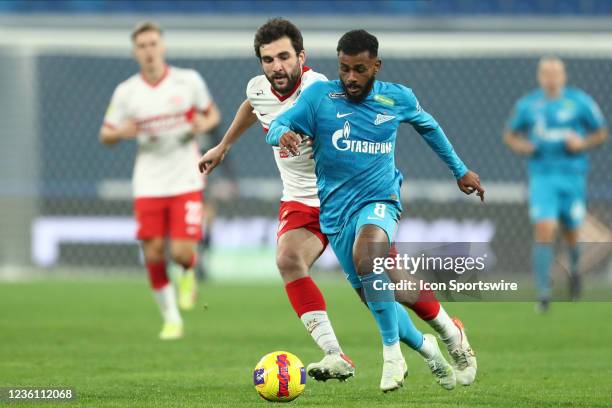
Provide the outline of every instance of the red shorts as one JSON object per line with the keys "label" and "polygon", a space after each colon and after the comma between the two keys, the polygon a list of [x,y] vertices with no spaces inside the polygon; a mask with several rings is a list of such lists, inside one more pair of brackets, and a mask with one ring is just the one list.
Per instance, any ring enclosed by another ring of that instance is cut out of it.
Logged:
{"label": "red shorts", "polygon": [[320,211],[319,207],[312,207],[296,201],[286,201],[281,203],[279,210],[279,224],[277,232],[277,239],[279,237],[288,231],[301,228],[305,228],[319,238],[325,248],[328,243],[327,237],[321,231],[319,220],[319,215]]}
{"label": "red shorts", "polygon": [[134,204],[135,216],[137,223],[137,238],[141,240],[169,236],[173,239],[201,240],[202,234],[202,224],[203,220],[202,207],[202,191],[195,191],[174,196],[160,197],[148,197],[136,198]]}

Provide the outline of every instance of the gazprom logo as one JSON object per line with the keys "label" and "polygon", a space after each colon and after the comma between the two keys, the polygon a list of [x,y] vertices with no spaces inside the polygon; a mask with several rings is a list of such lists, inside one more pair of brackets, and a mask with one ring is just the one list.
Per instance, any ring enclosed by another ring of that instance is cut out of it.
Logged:
{"label": "gazprom logo", "polygon": [[[350,149],[350,142],[349,138],[350,132],[350,123],[346,120],[342,129],[336,130],[332,136],[332,143],[337,150],[344,151]],[[338,144],[342,144],[342,148],[340,145]]]}
{"label": "gazprom logo", "polygon": [[348,121],[345,121],[343,128],[335,131],[332,136],[332,143],[335,148],[340,151],[351,151],[357,153],[380,154],[387,154],[392,152],[393,146],[391,142],[373,142],[358,140],[353,140],[349,139],[351,131],[350,125]]}

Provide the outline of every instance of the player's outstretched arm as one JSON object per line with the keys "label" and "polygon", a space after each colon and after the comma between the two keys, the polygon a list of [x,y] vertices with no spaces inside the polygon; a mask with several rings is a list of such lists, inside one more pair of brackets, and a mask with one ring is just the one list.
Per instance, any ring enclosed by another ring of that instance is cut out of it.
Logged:
{"label": "player's outstretched arm", "polygon": [[422,109],[411,90],[404,88],[404,92],[406,107],[405,115],[401,120],[411,124],[427,143],[428,145],[448,167],[452,172],[457,181],[458,188],[467,195],[471,194],[476,191],[478,196],[484,201],[485,189],[481,186],[478,174],[469,170],[459,157],[442,129],[433,116]]}
{"label": "player's outstretched arm", "polygon": [[224,136],[218,145],[208,150],[201,158],[198,164],[199,170],[205,174],[209,174],[218,166],[230,149],[233,144],[241,137],[243,133],[257,121],[257,117],[253,112],[252,104],[246,99],[239,107],[231,124]]}
{"label": "player's outstretched arm", "polygon": [[117,143],[122,140],[126,140],[133,139],[137,136],[139,131],[137,123],[133,120],[125,120],[117,127],[111,125],[107,123],[103,124],[100,130],[99,135],[99,139],[102,144],[108,145],[112,145]]}

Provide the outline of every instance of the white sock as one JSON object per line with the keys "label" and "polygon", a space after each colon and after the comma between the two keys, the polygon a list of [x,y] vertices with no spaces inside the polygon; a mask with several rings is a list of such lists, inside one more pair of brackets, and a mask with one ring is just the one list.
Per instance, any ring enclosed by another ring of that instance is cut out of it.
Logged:
{"label": "white sock", "polygon": [[436,345],[432,342],[431,338],[424,336],[423,339],[423,343],[421,347],[418,351],[421,355],[422,356],[427,359],[431,358],[434,354],[436,349]]}
{"label": "white sock", "polygon": [[153,291],[155,299],[159,307],[165,323],[173,323],[182,324],[182,320],[177,306],[176,296],[174,288],[172,284],[168,283],[167,285],[160,289]]}
{"label": "white sock", "polygon": [[448,315],[441,305],[439,311],[435,318],[426,322],[440,335],[440,337],[445,344],[453,344],[460,341],[460,331]]}
{"label": "white sock", "polygon": [[342,351],[331,324],[326,311],[312,311],[303,314],[300,318],[310,334],[319,347],[327,354],[342,353]]}
{"label": "white sock", "polygon": [[386,361],[403,359],[403,356],[401,350],[399,341],[391,345],[387,345],[383,344],[383,359]]}

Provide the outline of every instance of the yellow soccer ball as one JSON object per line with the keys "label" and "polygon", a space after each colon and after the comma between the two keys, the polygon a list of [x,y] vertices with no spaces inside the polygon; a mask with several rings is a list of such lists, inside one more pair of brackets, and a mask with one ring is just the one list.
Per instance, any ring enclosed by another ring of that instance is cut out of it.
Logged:
{"label": "yellow soccer ball", "polygon": [[298,397],[304,390],[306,382],[306,371],[304,365],[298,357],[291,353],[284,351],[276,351],[266,355],[259,361],[254,370],[253,378],[255,389],[261,397],[269,401],[278,402],[286,402],[291,401]]}

